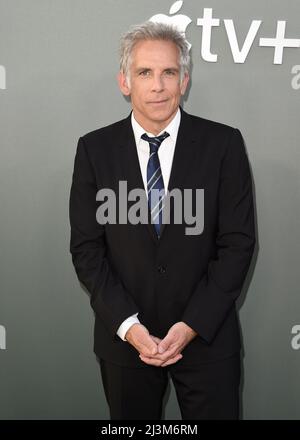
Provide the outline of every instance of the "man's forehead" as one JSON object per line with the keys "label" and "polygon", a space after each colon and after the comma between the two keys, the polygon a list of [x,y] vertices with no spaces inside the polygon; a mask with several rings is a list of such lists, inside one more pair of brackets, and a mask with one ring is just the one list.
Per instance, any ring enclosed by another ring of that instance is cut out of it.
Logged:
{"label": "man's forehead", "polygon": [[172,41],[166,40],[144,40],[136,43],[132,50],[131,57],[131,62],[134,64],[145,64],[145,62],[149,63],[153,62],[160,65],[166,64],[169,67],[173,67],[175,68],[179,66],[179,51],[176,45]]}

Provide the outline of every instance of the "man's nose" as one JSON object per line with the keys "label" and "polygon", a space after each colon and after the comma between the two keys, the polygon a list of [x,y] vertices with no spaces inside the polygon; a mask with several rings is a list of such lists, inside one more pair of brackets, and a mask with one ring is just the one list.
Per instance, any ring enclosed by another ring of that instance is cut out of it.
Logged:
{"label": "man's nose", "polygon": [[161,75],[154,75],[153,80],[152,87],[152,91],[158,92],[163,90],[164,88],[164,84],[163,79]]}

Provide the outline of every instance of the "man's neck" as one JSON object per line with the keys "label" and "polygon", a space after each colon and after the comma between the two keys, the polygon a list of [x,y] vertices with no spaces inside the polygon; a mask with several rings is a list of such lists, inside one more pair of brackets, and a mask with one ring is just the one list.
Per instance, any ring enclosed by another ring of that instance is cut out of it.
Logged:
{"label": "man's neck", "polygon": [[172,115],[171,117],[164,121],[152,121],[146,120],[138,113],[133,110],[133,114],[135,119],[138,123],[146,132],[154,134],[156,136],[166,128],[174,118],[176,116],[178,109],[176,109],[176,110]]}

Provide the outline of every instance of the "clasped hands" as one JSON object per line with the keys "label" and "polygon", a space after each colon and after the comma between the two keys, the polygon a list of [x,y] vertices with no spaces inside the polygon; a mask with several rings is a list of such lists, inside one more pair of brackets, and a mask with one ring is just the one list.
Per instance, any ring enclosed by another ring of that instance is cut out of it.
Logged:
{"label": "clasped hands", "polygon": [[149,332],[144,325],[136,323],[132,325],[126,333],[125,338],[140,354],[139,355],[140,359],[147,364],[151,365],[164,367],[171,364],[175,363],[184,356],[180,353],[184,348],[197,334],[193,329],[183,322],[176,322],[169,330],[166,336],[162,339],[149,334]]}

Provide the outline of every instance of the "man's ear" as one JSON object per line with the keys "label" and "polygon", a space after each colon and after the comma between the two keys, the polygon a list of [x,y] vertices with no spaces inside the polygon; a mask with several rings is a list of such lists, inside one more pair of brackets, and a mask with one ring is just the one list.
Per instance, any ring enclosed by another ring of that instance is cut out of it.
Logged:
{"label": "man's ear", "polygon": [[118,80],[119,87],[123,95],[128,96],[129,96],[131,92],[130,93],[130,88],[127,83],[127,79],[125,75],[122,71],[120,71],[117,78]]}
{"label": "man's ear", "polygon": [[180,86],[181,90],[181,94],[182,96],[184,95],[190,78],[189,79],[189,74],[187,73],[186,72],[182,81],[181,88]]}

